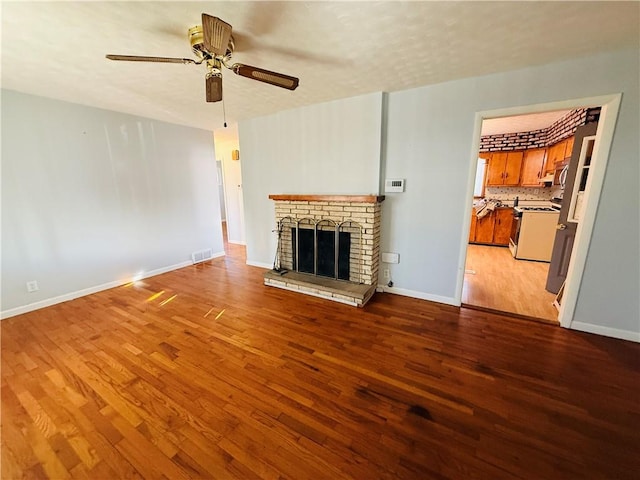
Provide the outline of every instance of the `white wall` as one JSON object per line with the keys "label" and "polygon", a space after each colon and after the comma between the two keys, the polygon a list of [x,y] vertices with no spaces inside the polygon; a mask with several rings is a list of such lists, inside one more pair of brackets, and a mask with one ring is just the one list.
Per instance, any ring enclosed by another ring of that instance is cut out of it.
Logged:
{"label": "white wall", "polygon": [[[475,113],[481,111],[623,92],[623,97],[603,190],[575,315],[577,328],[628,338],[640,339],[640,219],[639,82],[638,49],[605,54],[499,74],[466,79],[388,94],[384,116],[382,167],[385,177],[407,178],[406,193],[387,195],[382,212],[382,251],[400,252],[400,264],[389,265],[396,292],[455,304],[457,272],[460,267],[459,256],[466,243],[462,229],[466,219],[468,182],[476,152],[472,152]],[[335,110],[350,100],[287,112],[285,121],[276,115],[240,124],[241,144],[252,152],[252,195],[246,195],[247,245],[253,262],[269,262],[274,246],[271,233],[273,213],[265,199],[266,193],[316,193],[318,182],[309,180],[309,174],[329,162],[345,159],[346,145],[334,144],[331,159],[318,155],[303,156],[304,168],[293,168],[288,175],[281,174],[295,157],[285,154],[293,141],[293,152],[316,152],[318,139],[331,138],[332,122],[317,124],[313,134],[290,125],[294,121],[305,126],[313,122],[319,108]],[[362,123],[371,121],[371,113],[362,108],[341,125],[352,142],[370,142],[369,147],[373,152],[379,145],[378,138],[361,138]],[[360,172],[344,171],[340,193],[362,193]],[[375,175],[381,166],[362,162],[357,170],[368,169],[368,174]],[[267,145],[266,151],[280,153],[260,156],[260,145]],[[317,165],[307,165],[307,159]]]}
{"label": "white wall", "polygon": [[271,232],[275,227],[274,201],[268,199],[268,194],[369,194],[378,193],[381,133],[382,93],[377,93],[302,108],[242,122],[239,126],[245,212],[245,220],[247,240],[247,263],[267,267],[272,264],[276,246],[276,236]]}
{"label": "white wall", "polygon": [[[3,90],[2,95],[2,308],[4,317],[129,280],[136,275],[158,272],[190,264],[191,252],[210,248],[216,253],[223,253],[213,140],[211,132]],[[25,283],[32,280],[38,281],[40,291],[27,294]]]}
{"label": "white wall", "polygon": [[243,203],[242,169],[243,157],[242,151],[238,161],[232,160],[231,154],[232,150],[239,149],[238,128],[238,124],[233,124],[226,128],[215,130],[214,135],[217,158],[222,161],[224,173],[224,183],[226,196],[227,230],[228,241],[231,243],[245,244],[244,208]]}

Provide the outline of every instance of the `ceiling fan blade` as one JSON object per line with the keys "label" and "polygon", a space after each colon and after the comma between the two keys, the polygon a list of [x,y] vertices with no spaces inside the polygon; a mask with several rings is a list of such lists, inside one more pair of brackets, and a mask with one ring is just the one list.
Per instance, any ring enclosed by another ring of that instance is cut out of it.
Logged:
{"label": "ceiling fan blade", "polygon": [[208,74],[205,78],[206,100],[208,102],[217,102],[222,100],[222,76],[218,74]]}
{"label": "ceiling fan blade", "polygon": [[202,16],[203,42],[204,47],[207,52],[214,55],[220,55],[224,56],[226,54],[232,30],[232,26],[218,18],[203,13]]}
{"label": "ceiling fan blade", "polygon": [[122,61],[146,62],[165,63],[197,64],[202,62],[197,62],[191,59],[183,58],[166,57],[146,56],[117,55],[108,54],[107,53],[106,58],[111,60]]}
{"label": "ceiling fan blade", "polygon": [[295,90],[298,86],[299,82],[298,78],[263,69],[247,65],[236,63],[231,68],[235,73],[241,76],[284,88],[291,90]]}

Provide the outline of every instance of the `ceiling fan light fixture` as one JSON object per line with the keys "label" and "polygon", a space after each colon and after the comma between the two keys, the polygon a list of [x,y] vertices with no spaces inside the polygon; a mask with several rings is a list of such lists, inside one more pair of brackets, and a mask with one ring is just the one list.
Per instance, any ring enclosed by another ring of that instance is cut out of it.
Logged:
{"label": "ceiling fan light fixture", "polygon": [[206,75],[205,79],[206,101],[209,102],[217,102],[222,100],[222,75],[218,72],[211,72]]}

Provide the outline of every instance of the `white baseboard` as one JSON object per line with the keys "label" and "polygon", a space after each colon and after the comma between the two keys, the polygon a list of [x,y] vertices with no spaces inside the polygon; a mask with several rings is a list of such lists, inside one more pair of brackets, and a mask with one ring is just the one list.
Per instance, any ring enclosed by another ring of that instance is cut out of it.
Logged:
{"label": "white baseboard", "polygon": [[241,241],[229,239],[227,241],[232,244],[237,245],[246,246],[246,242],[245,241]]}
{"label": "white baseboard", "polygon": [[273,264],[269,264],[260,262],[255,262],[247,260],[246,263],[247,265],[262,268],[269,269],[269,270],[273,268]]}
{"label": "white baseboard", "polygon": [[600,335],[610,337],[626,340],[637,342],[640,342],[640,332],[624,330],[581,322],[573,321],[569,327],[571,329]]}
{"label": "white baseboard", "polygon": [[212,254],[212,258],[218,258],[224,256],[226,256],[226,253],[223,249],[223,251]]}
{"label": "white baseboard", "polygon": [[[72,292],[11,309],[0,312],[0,319],[4,319],[33,311],[60,303],[123,285],[129,283],[132,279],[114,281],[91,287]],[[146,272],[140,279],[148,278],[182,268],[193,265],[191,261],[187,261],[173,265]],[[218,253],[213,256],[219,256],[224,255],[224,251],[222,254]]]}
{"label": "white baseboard", "polygon": [[380,283],[375,291],[395,294],[439,303],[455,306],[460,306],[460,303],[453,297],[447,297],[429,294],[422,292],[398,288],[396,287],[389,287]]}

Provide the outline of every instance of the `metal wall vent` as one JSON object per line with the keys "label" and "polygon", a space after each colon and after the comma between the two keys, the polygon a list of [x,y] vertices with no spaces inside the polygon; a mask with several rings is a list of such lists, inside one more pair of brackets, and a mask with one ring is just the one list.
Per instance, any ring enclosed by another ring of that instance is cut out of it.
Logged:
{"label": "metal wall vent", "polygon": [[193,264],[199,263],[213,258],[213,253],[212,249],[207,249],[205,250],[204,250],[192,253],[192,260]]}

